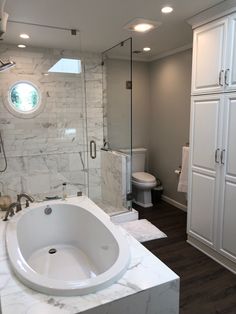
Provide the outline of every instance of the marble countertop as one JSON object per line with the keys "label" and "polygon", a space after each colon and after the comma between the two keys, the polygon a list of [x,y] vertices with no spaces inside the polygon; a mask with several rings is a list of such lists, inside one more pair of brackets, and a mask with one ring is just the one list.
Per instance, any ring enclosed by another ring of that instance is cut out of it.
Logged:
{"label": "marble countertop", "polygon": [[[119,226],[115,226],[126,236],[131,252],[131,261],[127,271],[119,281],[105,289],[92,294],[82,296],[68,297],[51,296],[39,293],[23,285],[16,277],[11,270],[6,251],[5,242],[5,232],[7,223],[0,220],[0,287],[2,314],[61,314],[77,314],[85,311],[140,292],[158,286],[169,284],[168,289],[172,289],[178,292],[179,286],[179,277],[149,251],[123,229]],[[81,196],[79,202],[85,206],[97,206],[85,196]]]}

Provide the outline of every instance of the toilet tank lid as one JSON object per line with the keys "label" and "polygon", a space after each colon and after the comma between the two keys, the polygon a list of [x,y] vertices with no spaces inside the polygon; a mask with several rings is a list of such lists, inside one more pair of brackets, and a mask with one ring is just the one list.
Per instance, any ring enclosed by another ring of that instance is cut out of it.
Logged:
{"label": "toilet tank lid", "polygon": [[152,175],[148,173],[144,172],[135,172],[132,174],[132,178],[136,181],[141,182],[154,183],[156,180],[156,178]]}

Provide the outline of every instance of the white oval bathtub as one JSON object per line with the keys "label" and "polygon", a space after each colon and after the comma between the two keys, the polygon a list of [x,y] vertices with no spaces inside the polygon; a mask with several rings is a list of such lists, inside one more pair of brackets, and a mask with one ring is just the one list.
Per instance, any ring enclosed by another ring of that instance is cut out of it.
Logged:
{"label": "white oval bathtub", "polygon": [[[24,209],[9,220],[6,232],[6,241],[9,258],[14,271],[19,278],[23,283],[31,288],[43,293],[54,295],[62,295],[66,296],[75,295],[82,295],[94,292],[106,287],[118,280],[122,276],[126,270],[129,262],[129,248],[123,236],[111,222],[107,216],[100,210],[96,208],[94,210],[83,208],[77,205],[66,202],[58,201],[56,202],[45,202],[28,209]],[[52,210],[51,214],[45,215],[45,209],[48,205]]]}

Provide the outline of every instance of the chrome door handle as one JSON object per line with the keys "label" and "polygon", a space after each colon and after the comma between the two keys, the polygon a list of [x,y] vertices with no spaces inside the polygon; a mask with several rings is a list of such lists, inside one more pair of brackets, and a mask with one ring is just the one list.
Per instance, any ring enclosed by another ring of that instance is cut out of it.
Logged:
{"label": "chrome door handle", "polygon": [[222,165],[226,164],[225,163],[225,150],[224,148],[221,152],[220,160]]}
{"label": "chrome door handle", "polygon": [[225,85],[228,86],[229,86],[228,74],[229,74],[230,69],[227,69],[225,72]]}
{"label": "chrome door handle", "polygon": [[220,150],[218,147],[215,151],[215,163],[219,164],[220,163],[219,158],[219,154]]}
{"label": "chrome door handle", "polygon": [[93,140],[91,140],[90,143],[90,156],[92,159],[96,159],[96,142]]}
{"label": "chrome door handle", "polygon": [[219,86],[224,86],[224,84],[222,82],[222,75],[224,72],[224,70],[221,70],[219,73]]}

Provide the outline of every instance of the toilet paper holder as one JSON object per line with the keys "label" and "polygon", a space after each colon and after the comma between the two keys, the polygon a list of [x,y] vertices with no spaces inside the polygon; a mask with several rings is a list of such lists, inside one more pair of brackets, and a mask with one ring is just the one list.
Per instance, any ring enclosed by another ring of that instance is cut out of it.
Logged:
{"label": "toilet paper holder", "polygon": [[175,174],[180,175],[181,173],[181,166],[180,168],[175,170],[174,172]]}

